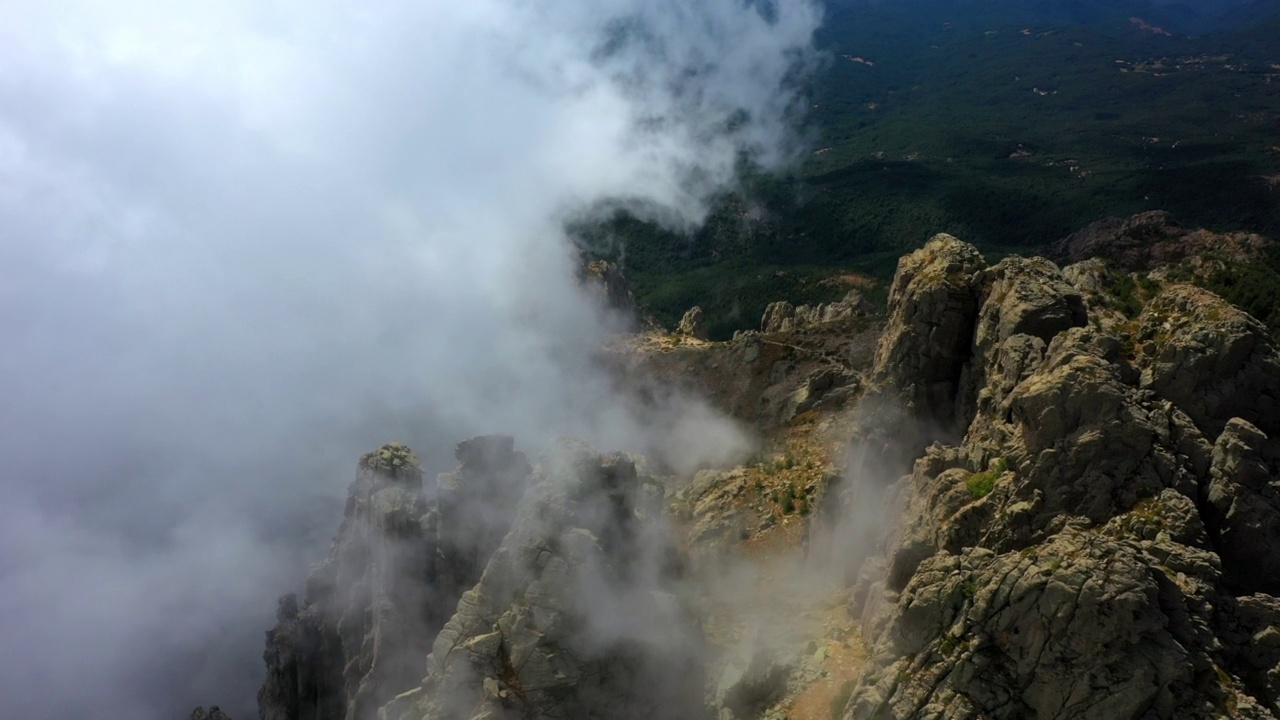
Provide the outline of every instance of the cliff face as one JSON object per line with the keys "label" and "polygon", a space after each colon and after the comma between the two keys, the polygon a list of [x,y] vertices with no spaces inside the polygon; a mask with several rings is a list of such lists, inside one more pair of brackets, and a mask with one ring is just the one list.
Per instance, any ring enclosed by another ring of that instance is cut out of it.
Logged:
{"label": "cliff face", "polygon": [[[1275,403],[1280,394],[1277,348],[1262,325],[1205,291],[1176,285],[1159,294],[1122,334],[1092,327],[1078,290],[1049,262],[1011,258],[989,268],[948,262],[951,273],[918,274],[916,267],[941,267],[942,258],[974,258],[976,251],[944,236],[902,262],[899,278],[915,272],[916,280],[894,295],[870,394],[893,395],[901,419],[927,440],[942,411],[954,406],[963,434],[929,446],[887,492],[899,510],[862,567],[853,599],[872,653],[843,712],[844,717],[1136,718],[1275,717],[1280,635],[1274,561],[1280,516]],[[917,308],[938,298],[956,298],[922,325]],[[914,345],[913,356],[937,360],[913,366],[899,361],[896,348]]]}
{"label": "cliff face", "polygon": [[458,448],[459,470],[441,476],[430,498],[423,493],[421,465],[410,449],[395,442],[366,455],[350,489],[342,523],[327,557],[311,571],[302,603],[292,594],[280,599],[276,628],[267,633],[267,677],[258,697],[262,720],[373,720],[382,704],[421,681],[424,660],[438,631],[450,617],[461,593],[475,583],[490,555],[505,535],[530,469],[522,454],[514,452],[512,438],[490,437],[463,442]]}
{"label": "cliff face", "polygon": [[[285,596],[266,645],[267,678],[258,697],[263,720],[483,720],[501,718],[1008,718],[1278,718],[1280,709],[1280,347],[1263,324],[1203,289],[1151,280],[1122,313],[1118,271],[1092,259],[1063,269],[1046,259],[1011,257],[991,266],[972,245],[942,234],[900,262],[885,319],[864,318],[856,300],[818,310],[771,306],[763,329],[722,343],[646,335],[612,348],[620,369],[656,382],[680,381],[782,443],[773,459],[659,482],[640,473],[631,458],[564,441],[532,467],[507,437],[476,438],[457,447],[458,469],[423,489],[421,466],[407,447],[393,443],[363,457],[330,555],[313,570],[303,597]],[[800,565],[797,576],[761,572],[763,587],[715,588],[728,562]],[[811,586],[836,587],[840,599],[814,610]],[[736,604],[757,614],[736,626],[721,616]],[[795,617],[760,617],[761,608],[795,608]],[[732,626],[763,642],[726,639]]]}
{"label": "cliff face", "polygon": [[541,464],[509,534],[492,557],[477,585],[463,595],[455,613],[435,640],[421,687],[402,696],[386,713],[388,720],[443,720],[504,717],[597,718],[695,717],[701,711],[702,682],[697,628],[692,615],[671,588],[678,562],[656,523],[661,507],[661,489],[644,484],[631,461],[620,454],[599,456],[581,445],[565,444]]}
{"label": "cliff face", "polygon": [[441,475],[430,498],[422,492],[420,463],[408,448],[393,443],[365,456],[349,493],[344,519],[328,556],[310,574],[303,603],[291,594],[281,598],[277,626],[267,634],[267,679],[258,695],[263,720],[345,720],[519,717],[611,718],[691,717],[702,710],[702,680],[696,619],[672,589],[679,562],[661,523],[662,489],[643,480],[628,457],[598,454],[571,442],[550,453],[535,473],[507,436],[468,440],[458,447],[459,470]]}

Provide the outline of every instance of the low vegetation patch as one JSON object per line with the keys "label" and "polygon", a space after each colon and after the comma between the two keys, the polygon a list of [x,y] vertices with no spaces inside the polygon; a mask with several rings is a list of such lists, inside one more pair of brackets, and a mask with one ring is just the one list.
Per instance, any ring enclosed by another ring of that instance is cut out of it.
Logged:
{"label": "low vegetation patch", "polygon": [[977,500],[985,497],[991,493],[994,488],[996,480],[1008,470],[1006,461],[1002,458],[997,458],[990,463],[987,471],[973,473],[966,481],[966,487],[973,499]]}
{"label": "low vegetation patch", "polygon": [[417,456],[409,447],[398,441],[393,441],[372,452],[365,454],[361,459],[361,465],[372,471],[393,477],[412,478],[420,478],[422,474],[422,466]]}

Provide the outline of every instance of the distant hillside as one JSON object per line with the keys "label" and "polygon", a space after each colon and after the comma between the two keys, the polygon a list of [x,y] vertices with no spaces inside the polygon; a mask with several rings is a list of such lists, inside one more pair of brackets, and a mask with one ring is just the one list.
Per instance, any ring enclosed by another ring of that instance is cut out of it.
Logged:
{"label": "distant hillside", "polygon": [[961,31],[1016,24],[1059,26],[1078,25],[1101,26],[1139,16],[1150,23],[1181,34],[1200,34],[1237,28],[1262,21],[1280,14],[1280,2],[1272,0],[999,0],[995,2],[978,0],[901,0],[897,2],[882,2],[878,0],[830,0],[827,5],[833,13],[854,14],[872,22],[891,20],[919,23],[951,23],[952,29]]}
{"label": "distant hillside", "polygon": [[[624,217],[587,235],[607,236],[634,283],[639,303],[668,325],[694,303],[706,308],[717,337],[756,324],[767,301],[783,297],[799,302],[833,301],[844,289],[824,280],[854,271],[886,278],[898,254],[937,232],[955,233],[998,255],[1063,237],[1103,217],[1167,209],[1189,226],[1280,236],[1280,140],[1280,20],[1191,37],[1176,30],[1211,11],[1208,3],[1175,5],[1144,2],[959,2],[906,0],[888,3],[833,2],[819,40],[831,61],[808,86],[813,153],[789,176],[753,176],[740,196],[724,198],[705,228],[692,238],[665,233]],[[1265,2],[1219,6],[1219,19],[1264,15]]]}

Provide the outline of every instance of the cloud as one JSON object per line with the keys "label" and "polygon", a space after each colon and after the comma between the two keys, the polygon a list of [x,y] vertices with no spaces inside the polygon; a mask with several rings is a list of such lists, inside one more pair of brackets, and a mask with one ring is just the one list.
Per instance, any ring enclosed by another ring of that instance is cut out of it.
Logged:
{"label": "cloud", "polygon": [[[393,436],[411,442],[435,470],[451,462],[446,448],[465,435],[506,430],[532,448],[561,433],[578,433],[605,447],[682,441],[676,460],[741,441],[731,428],[692,401],[659,422],[619,402],[590,359],[609,323],[575,290],[561,221],[606,199],[624,199],[677,226],[698,222],[709,194],[730,185],[742,154],[771,166],[795,157],[793,75],[813,60],[810,39],[821,13],[812,1],[640,0],[432,3],[61,1],[0,6],[0,343],[0,619],[0,632],[17,651],[0,662],[0,714],[16,717],[173,717],[198,703],[219,702],[237,718],[251,716],[261,638],[279,593],[295,586],[331,527],[315,527],[348,480],[358,453]],[[706,437],[652,426],[708,427]]]}

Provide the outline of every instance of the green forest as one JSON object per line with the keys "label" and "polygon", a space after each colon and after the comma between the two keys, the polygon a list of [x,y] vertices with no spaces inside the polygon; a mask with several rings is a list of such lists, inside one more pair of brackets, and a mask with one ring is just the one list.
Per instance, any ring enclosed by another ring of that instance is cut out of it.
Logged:
{"label": "green forest", "polygon": [[[641,307],[668,326],[695,303],[707,312],[714,338],[757,325],[765,303],[782,298],[798,303],[831,300],[848,290],[829,278],[856,273],[883,279],[891,276],[898,257],[938,232],[949,232],[980,247],[992,260],[1010,252],[1030,252],[1102,218],[1165,209],[1186,227],[1250,231],[1280,237],[1280,21],[1274,19],[1196,37],[1145,28],[1129,18],[1038,26],[969,15],[965,27],[897,7],[831,6],[819,40],[826,63],[806,84],[808,155],[786,173],[765,174],[746,168],[740,189],[718,199],[705,225],[692,234],[673,233],[618,212],[609,221],[575,229],[590,247],[610,247],[613,259],[621,260]],[[1218,290],[1247,287],[1251,303],[1273,315],[1277,263],[1265,263],[1218,278]]]}

